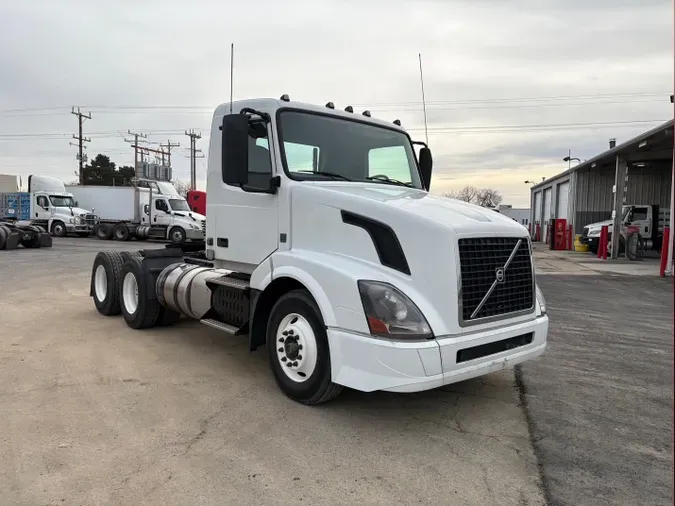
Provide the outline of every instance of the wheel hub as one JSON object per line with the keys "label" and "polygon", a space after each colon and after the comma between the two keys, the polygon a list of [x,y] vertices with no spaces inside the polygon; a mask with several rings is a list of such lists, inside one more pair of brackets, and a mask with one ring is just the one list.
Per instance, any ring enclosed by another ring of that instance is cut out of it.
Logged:
{"label": "wheel hub", "polygon": [[296,382],[306,381],[311,375],[316,367],[318,359],[318,353],[315,335],[311,326],[305,318],[298,314],[289,314],[281,321],[277,331],[277,357],[284,373],[292,380]]}

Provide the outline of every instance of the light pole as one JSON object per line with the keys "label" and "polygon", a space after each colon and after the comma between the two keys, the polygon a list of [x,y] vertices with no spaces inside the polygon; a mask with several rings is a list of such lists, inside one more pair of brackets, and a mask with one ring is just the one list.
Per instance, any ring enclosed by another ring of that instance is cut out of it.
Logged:
{"label": "light pole", "polygon": [[571,150],[568,150],[568,156],[564,157],[563,160],[564,161],[568,162],[568,170],[571,169],[571,162],[572,160],[576,160],[578,163],[582,163],[580,159],[575,157],[571,157]]}

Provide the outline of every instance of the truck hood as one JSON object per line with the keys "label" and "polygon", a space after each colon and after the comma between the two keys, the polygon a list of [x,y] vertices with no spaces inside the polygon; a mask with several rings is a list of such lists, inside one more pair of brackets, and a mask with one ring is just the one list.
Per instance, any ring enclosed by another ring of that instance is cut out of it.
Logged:
{"label": "truck hood", "polygon": [[70,208],[65,206],[55,206],[56,209],[58,209],[59,213],[66,214],[71,214],[71,208],[72,210],[73,216],[80,216],[83,214],[92,214],[92,211],[90,210],[85,209],[77,207]]}
{"label": "truck hood", "polygon": [[[379,184],[370,184],[362,185],[337,183],[328,185],[324,184],[320,186],[326,193],[326,203],[338,195],[329,195],[335,193],[340,194],[356,204],[356,208],[363,206],[370,207],[374,204],[381,204],[383,209],[392,208],[406,215],[426,221],[432,221],[461,235],[465,234],[490,235],[491,232],[509,236],[516,235],[521,236],[528,235],[527,229],[515,221],[493,210],[458,200],[433,195],[418,189]],[[351,210],[347,205],[346,210]]]}
{"label": "truck hood", "polygon": [[600,229],[604,226],[612,226],[613,224],[613,220],[609,219],[611,220],[600,221],[602,222],[597,222],[585,225],[584,228],[588,228],[590,230],[589,231],[597,229],[599,230]]}
{"label": "truck hood", "polygon": [[194,218],[195,223],[198,224],[202,221],[206,219],[206,217],[200,214],[193,211],[175,211],[175,215],[183,218],[187,220],[192,221],[190,217]]}

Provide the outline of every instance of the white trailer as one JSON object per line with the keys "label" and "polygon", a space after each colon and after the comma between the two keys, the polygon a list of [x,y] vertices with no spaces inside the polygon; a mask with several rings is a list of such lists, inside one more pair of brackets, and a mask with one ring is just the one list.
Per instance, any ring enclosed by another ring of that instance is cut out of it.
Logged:
{"label": "white trailer", "polygon": [[[369,111],[357,116],[350,107],[338,112],[331,103],[323,107],[289,101],[285,94],[280,100],[254,99],[220,105],[213,114],[207,170],[207,216],[205,249],[198,255],[186,254],[186,248],[171,247],[130,252],[100,252],[93,262],[90,292],[97,310],[104,315],[122,314],[128,326],[135,329],[176,323],[182,313],[230,336],[248,335],[250,349],[265,348],[276,383],[288,397],[305,404],[317,404],[333,398],[346,386],[361,391],[418,392],[490,373],[539,356],[546,349],[548,322],[545,299],[537,286],[528,229],[493,210],[429,194],[433,161],[427,144],[412,141],[399,122],[390,123],[372,118]],[[416,155],[413,145],[423,145]]]}
{"label": "white trailer", "polygon": [[129,240],[134,237],[141,239],[153,238],[170,240],[172,243],[179,244],[189,241],[203,241],[205,229],[205,217],[190,210],[186,200],[180,196],[171,183],[151,182],[146,187],[132,186],[128,187],[112,186],[68,186],[80,203],[94,207],[99,218],[96,234],[99,239]]}

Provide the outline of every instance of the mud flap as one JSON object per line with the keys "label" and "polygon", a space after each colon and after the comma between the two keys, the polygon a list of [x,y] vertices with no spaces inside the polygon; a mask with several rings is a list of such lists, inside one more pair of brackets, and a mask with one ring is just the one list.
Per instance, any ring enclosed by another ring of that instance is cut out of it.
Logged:
{"label": "mud flap", "polygon": [[5,247],[6,250],[12,250],[18,248],[22,238],[23,234],[21,233],[12,231],[7,237]]}
{"label": "mud flap", "polygon": [[41,233],[43,232],[39,233],[39,241],[40,247],[47,248],[52,247],[52,237],[47,233]]}

